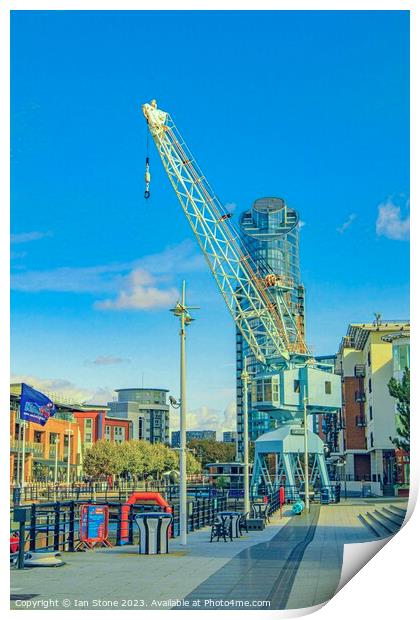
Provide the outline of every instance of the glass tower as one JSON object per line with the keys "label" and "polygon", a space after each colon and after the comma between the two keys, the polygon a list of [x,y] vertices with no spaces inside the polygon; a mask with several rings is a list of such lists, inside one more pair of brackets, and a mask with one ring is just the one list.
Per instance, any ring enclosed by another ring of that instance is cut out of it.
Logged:
{"label": "glass tower", "polygon": [[[300,281],[299,254],[299,219],[296,211],[288,207],[283,198],[267,197],[256,200],[251,208],[243,213],[240,218],[240,227],[244,242],[255,263],[261,277],[273,274],[281,285],[284,299],[303,338],[305,337],[304,306],[304,288]],[[251,373],[260,373],[264,370],[261,364],[255,359],[241,333],[237,331],[236,341],[237,401],[237,424],[238,438],[237,442],[238,460],[243,458],[243,427],[241,375],[245,356],[247,360],[247,370]],[[277,425],[268,412],[253,410],[249,400],[249,438],[253,442],[262,434],[274,429]],[[267,289],[268,296],[274,295]]]}

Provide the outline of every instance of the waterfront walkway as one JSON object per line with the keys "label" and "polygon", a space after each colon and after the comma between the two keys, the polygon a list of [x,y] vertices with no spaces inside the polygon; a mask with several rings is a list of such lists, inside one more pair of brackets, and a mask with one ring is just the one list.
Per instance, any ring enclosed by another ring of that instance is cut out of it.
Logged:
{"label": "waterfront walkway", "polygon": [[310,516],[292,516],[289,508],[285,510],[282,519],[277,512],[263,531],[250,532],[232,542],[210,542],[210,529],[205,528],[189,535],[187,547],[182,547],[177,540],[170,540],[170,555],[143,556],[138,554],[137,546],[116,547],[83,553],[62,553],[66,565],[58,568],[37,568],[11,571],[12,608],[87,609],[136,609],[175,609],[234,609],[241,608],[278,609],[310,607],[324,602],[333,596],[340,579],[344,543],[371,541],[373,537],[358,518],[359,513],[371,508],[374,502],[361,500],[326,506],[312,505]]}

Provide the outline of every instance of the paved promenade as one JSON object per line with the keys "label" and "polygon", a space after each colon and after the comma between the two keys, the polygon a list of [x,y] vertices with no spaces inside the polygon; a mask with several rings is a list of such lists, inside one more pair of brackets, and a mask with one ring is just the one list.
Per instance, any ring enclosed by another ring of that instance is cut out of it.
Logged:
{"label": "paved promenade", "polygon": [[188,547],[182,547],[177,540],[170,541],[170,555],[140,556],[137,547],[128,546],[83,553],[62,553],[66,565],[59,568],[39,568],[11,571],[12,598],[22,600],[12,600],[11,608],[88,609],[136,608],[153,609],[181,608],[186,609],[236,609],[242,607],[248,609],[279,609],[309,607],[324,602],[333,596],[340,579],[344,543],[371,541],[372,536],[359,520],[358,515],[374,505],[360,500],[328,506],[312,505],[310,515],[294,517],[287,508],[282,519],[277,513],[263,532],[252,532],[232,542],[209,542],[210,530],[205,528],[189,535]]}

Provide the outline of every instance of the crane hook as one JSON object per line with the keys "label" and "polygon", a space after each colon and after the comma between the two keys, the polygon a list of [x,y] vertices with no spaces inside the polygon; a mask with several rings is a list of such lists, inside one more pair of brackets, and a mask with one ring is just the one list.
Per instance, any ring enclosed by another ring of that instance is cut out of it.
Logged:
{"label": "crane hook", "polygon": [[144,198],[147,199],[150,197],[150,192],[149,190],[151,177],[149,169],[149,157],[146,157],[146,161],[145,180],[145,187]]}

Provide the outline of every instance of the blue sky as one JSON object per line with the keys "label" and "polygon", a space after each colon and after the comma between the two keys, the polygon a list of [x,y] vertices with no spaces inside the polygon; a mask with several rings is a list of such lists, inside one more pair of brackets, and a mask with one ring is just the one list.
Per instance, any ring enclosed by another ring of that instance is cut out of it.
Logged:
{"label": "blue sky", "polygon": [[409,317],[409,15],[403,11],[156,12],[13,11],[11,23],[12,158],[12,371],[15,376],[32,378],[41,387],[106,401],[113,388],[138,385],[167,387],[178,396],[178,336],[176,322],[167,309],[175,300],[182,277],[187,278],[190,301],[201,307],[188,333],[190,425],[232,427],[234,387],[234,328],[151,143],[151,200],[143,200],[146,132],[140,105],[156,97],[161,108],[169,111],[222,202],[234,204],[236,216],[257,198],[266,195],[281,196],[299,212],[304,224],[301,230],[301,275],[307,290],[308,341],[317,355],[335,352],[349,321],[370,321],[377,310],[387,319]]}

